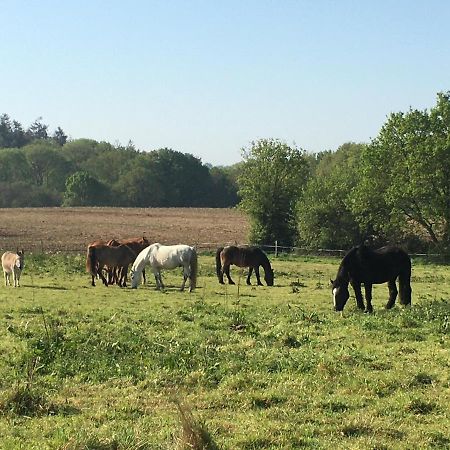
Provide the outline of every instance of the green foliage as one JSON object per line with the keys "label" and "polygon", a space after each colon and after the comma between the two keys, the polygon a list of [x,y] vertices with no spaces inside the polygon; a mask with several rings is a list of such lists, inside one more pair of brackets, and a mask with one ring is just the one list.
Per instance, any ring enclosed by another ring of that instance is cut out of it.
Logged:
{"label": "green foliage", "polygon": [[[158,206],[165,207],[224,207],[235,206],[237,202],[236,172],[234,168],[211,168],[192,155],[165,148],[146,153],[139,152],[130,141],[126,147],[88,139],[68,140],[60,126],[50,138],[47,127],[38,118],[25,133],[20,124],[10,121],[9,116],[3,114],[0,118],[0,193],[0,207],[35,206],[68,206],[108,205],[146,207]],[[16,198],[13,191],[22,188]]]}
{"label": "green foliage", "polygon": [[450,174],[448,168],[450,164],[450,93],[439,93],[435,107],[422,111],[410,109],[407,113],[400,112],[391,114],[377,137],[363,153],[361,162],[362,180],[355,193],[353,209],[362,227],[368,230],[373,229],[376,234],[399,238],[408,231],[415,234],[420,228],[435,245],[445,248],[449,246],[450,226]]}
{"label": "green foliage", "polygon": [[360,155],[365,145],[352,143],[343,144],[335,153],[327,152],[319,158],[312,178],[310,178],[297,206],[298,226],[300,244],[310,248],[332,248],[347,249],[362,241],[363,237],[359,231],[359,227],[351,210],[351,200],[352,192],[359,180]]}
{"label": "green foliage", "polygon": [[64,195],[64,206],[97,206],[107,204],[109,200],[110,194],[108,188],[86,172],[82,171],[79,171],[68,177],[66,183],[66,189]]}
{"label": "green foliage", "polygon": [[239,194],[241,198],[240,207],[249,214],[251,224],[250,241],[257,244],[273,243],[277,240],[280,245],[294,245],[297,233],[296,226],[295,205],[305,184],[307,175],[307,165],[304,154],[300,149],[292,148],[277,139],[262,139],[253,143],[249,149],[243,151],[244,163],[238,178]]}

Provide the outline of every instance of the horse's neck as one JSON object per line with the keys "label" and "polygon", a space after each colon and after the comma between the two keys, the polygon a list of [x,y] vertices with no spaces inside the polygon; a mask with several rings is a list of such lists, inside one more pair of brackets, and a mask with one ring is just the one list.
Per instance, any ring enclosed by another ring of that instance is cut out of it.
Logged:
{"label": "horse's neck", "polygon": [[347,267],[344,266],[344,264],[341,264],[338,270],[337,277],[336,279],[341,283],[339,284],[348,284],[350,280],[350,273]]}
{"label": "horse's neck", "polygon": [[265,271],[269,270],[271,269],[271,265],[267,257],[264,255],[262,259],[261,264]]}

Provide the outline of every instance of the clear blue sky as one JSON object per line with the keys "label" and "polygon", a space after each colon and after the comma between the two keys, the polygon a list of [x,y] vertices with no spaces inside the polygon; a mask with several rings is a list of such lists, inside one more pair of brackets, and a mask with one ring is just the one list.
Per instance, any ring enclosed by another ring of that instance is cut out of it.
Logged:
{"label": "clear blue sky", "polygon": [[435,104],[436,92],[450,90],[450,2],[446,0],[272,1],[220,1],[216,0],[114,1],[79,0],[75,1],[0,1],[0,113],[6,113],[27,127],[40,115],[52,132],[59,125],[73,139],[84,137],[125,144],[131,139],[140,151],[166,147],[200,157],[205,164],[228,165],[241,160],[241,149],[255,139],[274,137],[312,152],[336,148],[347,141],[367,142],[376,135],[390,112],[430,108]]}

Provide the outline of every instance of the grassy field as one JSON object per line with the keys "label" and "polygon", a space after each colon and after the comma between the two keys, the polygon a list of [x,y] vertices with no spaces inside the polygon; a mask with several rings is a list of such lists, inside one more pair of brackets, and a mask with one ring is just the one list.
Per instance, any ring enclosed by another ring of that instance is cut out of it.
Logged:
{"label": "grassy field", "polygon": [[55,449],[78,450],[219,448],[224,449],[296,449],[300,448],[385,449],[450,448],[450,269],[446,266],[413,262],[413,308],[384,311],[388,287],[378,285],[374,290],[374,315],[358,313],[351,298],[342,316],[333,312],[328,280],[336,274],[338,259],[274,258],[275,287],[245,286],[244,271],[231,267],[237,286],[219,285],[214,273],[214,257],[208,254],[200,257],[199,289],[192,293],[177,291],[182,279],[179,271],[165,272],[166,292],[154,291],[154,280],[136,290],[100,286],[92,288],[84,271],[84,256],[28,255],[20,289],[0,287],[0,449]]}

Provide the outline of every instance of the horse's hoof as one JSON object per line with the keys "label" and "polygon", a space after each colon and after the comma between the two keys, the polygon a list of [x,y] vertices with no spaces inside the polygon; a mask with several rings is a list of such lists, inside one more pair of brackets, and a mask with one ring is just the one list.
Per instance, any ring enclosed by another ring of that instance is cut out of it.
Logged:
{"label": "horse's hoof", "polygon": [[367,309],[363,312],[367,314],[372,314],[373,313],[373,309]]}
{"label": "horse's hoof", "polygon": [[232,281],[228,283],[231,285],[235,285],[235,282]]}

